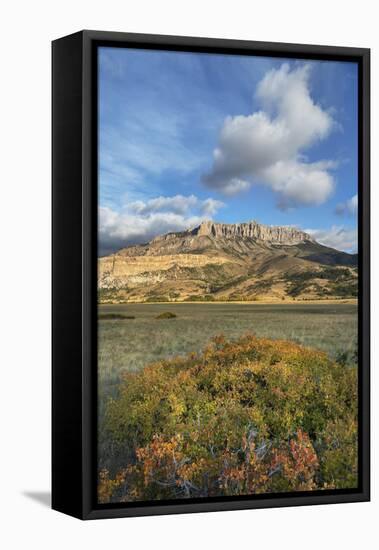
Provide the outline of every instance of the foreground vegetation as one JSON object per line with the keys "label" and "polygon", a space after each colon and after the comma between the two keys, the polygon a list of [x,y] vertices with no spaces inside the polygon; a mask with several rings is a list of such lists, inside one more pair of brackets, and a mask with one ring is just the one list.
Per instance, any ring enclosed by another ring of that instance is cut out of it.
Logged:
{"label": "foreground vegetation", "polygon": [[[185,355],[194,351],[199,353],[215,335],[222,333],[231,339],[235,339],[248,332],[260,337],[290,340],[300,344],[327,352],[332,359],[339,361],[343,355],[347,365],[354,365],[356,360],[357,324],[357,306],[353,304],[220,304],[207,304],[170,304],[169,309],[166,304],[136,304],[104,306],[99,307],[99,346],[98,369],[100,417],[103,416],[104,404],[110,396],[116,397],[123,372],[140,370],[152,362]],[[168,311],[175,314],[177,318],[155,320],[155,318]],[[122,321],[115,316],[130,316],[136,319]]]}
{"label": "foreground vegetation", "polygon": [[226,341],[222,336],[214,338],[203,352],[156,362],[137,372],[125,372],[116,397],[108,401],[101,429],[102,447],[98,491],[99,502],[109,502],[218,496],[353,487],[357,486],[357,369],[332,360],[325,353],[286,341],[268,339],[245,335],[234,341]]}

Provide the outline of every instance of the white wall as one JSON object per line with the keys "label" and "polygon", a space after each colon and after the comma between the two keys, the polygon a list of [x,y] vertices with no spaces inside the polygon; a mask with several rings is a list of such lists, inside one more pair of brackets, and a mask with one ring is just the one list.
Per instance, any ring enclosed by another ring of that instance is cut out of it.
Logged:
{"label": "white wall", "polygon": [[[260,2],[237,0],[141,0],[137,1],[97,0],[15,0],[1,4],[1,77],[0,126],[2,138],[1,155],[0,211],[1,235],[1,281],[0,320],[2,324],[0,354],[1,459],[0,480],[0,539],[9,538],[3,548],[123,548],[253,548],[304,549],[374,547],[378,531],[378,437],[374,437],[374,494],[372,503],[117,520],[83,523],[53,511],[25,494],[49,492],[50,473],[50,40],[83,28],[125,31],[368,47],[372,47],[372,97],[374,102],[378,95],[378,32],[373,0],[346,1],[264,0]],[[373,195],[373,241],[378,235],[379,222],[375,212],[378,196],[376,183],[378,164],[374,154],[372,175]],[[373,152],[378,150],[378,124],[376,104],[373,108]],[[373,323],[378,320],[377,300],[378,288],[373,286]],[[374,384],[374,426],[376,430],[379,398]],[[373,268],[378,266],[378,254],[374,249]]]}

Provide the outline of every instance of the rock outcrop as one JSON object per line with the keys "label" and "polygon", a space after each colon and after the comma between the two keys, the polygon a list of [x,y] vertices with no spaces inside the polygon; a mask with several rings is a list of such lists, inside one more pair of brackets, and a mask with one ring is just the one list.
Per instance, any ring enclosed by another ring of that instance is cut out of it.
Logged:
{"label": "rock outcrop", "polygon": [[310,235],[294,227],[278,226],[272,226],[261,224],[255,221],[245,223],[227,224],[210,221],[205,221],[194,229],[190,231],[193,235],[205,235],[217,238],[234,238],[238,237],[255,239],[273,243],[290,245],[299,243],[305,241],[313,241]]}

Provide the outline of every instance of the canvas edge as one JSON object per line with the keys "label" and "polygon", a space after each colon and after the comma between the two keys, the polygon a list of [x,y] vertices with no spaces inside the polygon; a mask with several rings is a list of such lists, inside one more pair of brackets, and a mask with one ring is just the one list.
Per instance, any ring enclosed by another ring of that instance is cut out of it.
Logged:
{"label": "canvas edge", "polygon": [[[80,187],[82,195],[82,235],[72,235],[82,243],[82,268],[80,285],[82,302],[82,357],[80,373],[81,395],[81,412],[78,419],[81,429],[81,453],[77,460],[81,470],[80,496],[75,506],[57,507],[53,489],[53,508],[82,519],[89,519],[219,511],[352,502],[370,501],[370,414],[369,329],[370,325],[369,306],[370,292],[369,251],[370,235],[369,215],[370,107],[370,49],[358,48],[258,42],[224,39],[185,37],[92,31],[82,31],[70,36],[79,37],[82,42],[82,110],[81,114],[82,134]],[[275,52],[281,55],[327,57],[358,58],[362,67],[362,146],[361,187],[363,194],[361,213],[362,293],[360,297],[362,306],[362,360],[364,364],[362,380],[362,393],[364,400],[362,411],[362,447],[361,466],[363,470],[362,491],[348,494],[318,495],[299,495],[288,497],[269,497],[263,500],[243,500],[194,503],[161,504],[132,507],[97,508],[94,504],[96,498],[93,485],[95,463],[93,454],[96,438],[93,415],[96,405],[93,392],[95,387],[94,356],[94,323],[93,298],[96,291],[94,272],[94,230],[96,226],[97,197],[94,191],[95,165],[93,155],[95,140],[94,116],[95,102],[93,95],[93,52],[95,43],[112,41],[120,45],[137,44],[141,47],[199,48],[211,51],[222,50],[234,53],[241,51],[247,54],[256,49],[269,55]],[[58,39],[63,42],[69,37]]]}

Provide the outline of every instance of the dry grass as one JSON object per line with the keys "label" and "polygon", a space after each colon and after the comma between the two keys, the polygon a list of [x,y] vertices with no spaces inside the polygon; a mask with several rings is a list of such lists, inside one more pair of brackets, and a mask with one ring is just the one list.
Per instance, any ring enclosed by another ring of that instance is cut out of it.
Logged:
{"label": "dry grass", "polygon": [[99,348],[98,363],[100,408],[107,397],[115,394],[122,372],[139,370],[149,363],[193,352],[200,352],[213,336],[223,333],[230,339],[234,339],[248,332],[261,337],[290,340],[313,348],[326,351],[334,360],[347,351],[348,362],[353,363],[357,339],[357,308],[355,304],[237,304],[233,303],[213,304],[185,303],[181,304],[170,304],[170,310],[178,316],[173,319],[161,319],[157,324],[156,317],[167,311],[167,304],[136,304],[100,306],[100,314],[128,315],[136,317],[131,324],[116,320],[99,322]]}

